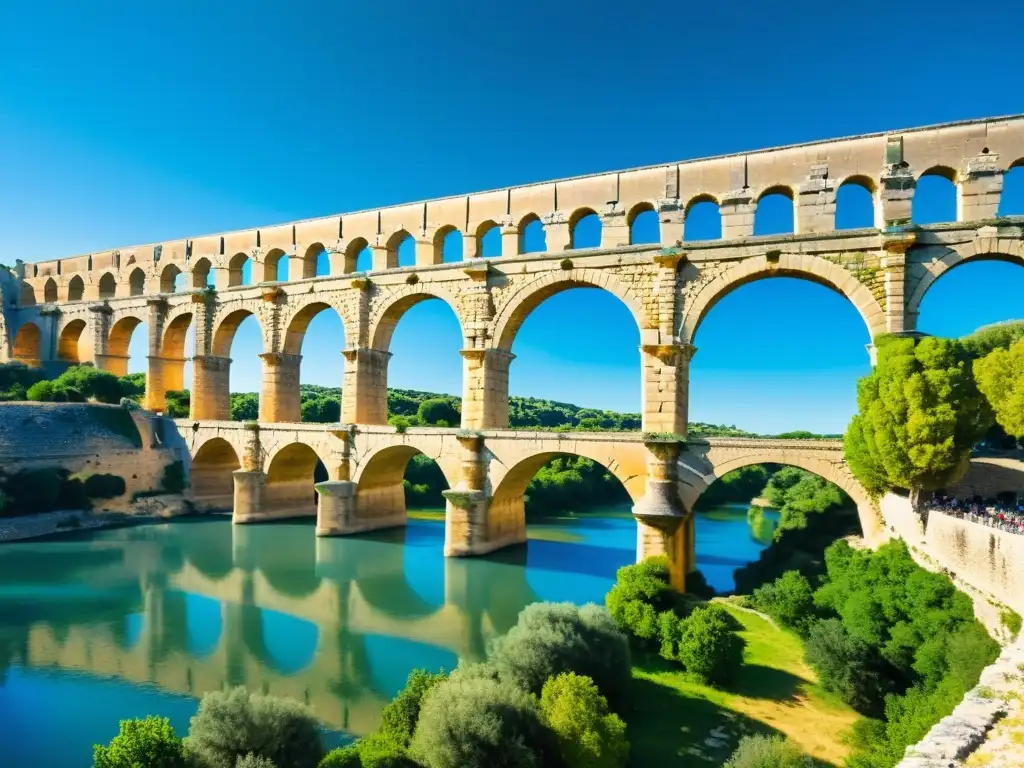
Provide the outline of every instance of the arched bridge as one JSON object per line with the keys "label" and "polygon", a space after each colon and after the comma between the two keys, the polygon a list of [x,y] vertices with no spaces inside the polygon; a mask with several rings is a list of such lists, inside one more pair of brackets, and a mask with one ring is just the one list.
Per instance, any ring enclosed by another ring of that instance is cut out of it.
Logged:
{"label": "arched bridge", "polygon": [[[677,585],[682,587],[685,573],[695,568],[692,506],[707,487],[725,473],[746,465],[772,462],[802,467],[840,485],[856,503],[866,537],[878,536],[881,526],[874,504],[844,464],[841,441],[716,438],[681,443],[677,437],[659,437],[637,433],[546,432],[412,428],[400,433],[395,427],[194,421],[174,421],[175,432],[185,437],[192,460],[192,495],[199,505],[233,509],[234,521],[241,523],[301,516],[317,516],[317,535],[341,535],[406,524],[403,480],[408,460],[420,453],[436,461],[447,481],[445,555],[474,555],[526,541],[525,490],[541,466],[561,453],[594,459],[618,479],[630,496],[638,526],[637,557],[666,554],[676,566]],[[325,466],[329,480],[313,484],[317,464]]]}
{"label": "arched bridge", "polygon": [[[640,334],[641,424],[644,434],[687,436],[690,364],[697,332],[711,308],[730,292],[753,281],[782,276],[804,279],[838,292],[858,310],[869,334],[913,332],[922,298],[938,278],[963,264],[992,259],[1024,265],[1024,218],[1000,216],[1003,176],[1024,162],[1024,116],[1015,115],[853,137],[579,177],[28,264],[0,276],[3,305],[0,356],[55,370],[84,361],[119,374],[126,373],[131,335],[144,325],[149,329],[145,405],[162,413],[168,390],[183,390],[187,335],[195,339],[190,421],[180,423],[194,454],[194,494],[208,503],[232,504],[238,522],[314,512],[310,464],[315,456],[328,468],[329,482],[320,485],[320,533],[345,533],[402,522],[401,469],[415,451],[435,457],[449,481],[446,552],[473,554],[522,540],[522,490],[544,458],[565,450],[598,459],[624,481],[641,521],[638,552],[668,552],[682,573],[692,560],[692,525],[682,523],[696,493],[724,467],[752,456],[782,456],[836,480],[858,501],[868,534],[868,504],[839,461],[837,445],[732,446],[651,440],[635,435],[554,435],[509,431],[509,371],[515,337],[526,318],[545,300],[564,290],[587,286],[612,293],[627,308]],[[462,334],[462,433],[396,433],[386,426],[390,343],[396,327],[410,307],[427,300],[443,301],[457,318]],[[345,332],[340,426],[300,425],[300,365],[304,338],[314,316],[335,312]],[[248,434],[230,423],[231,349],[238,327],[249,317],[257,318],[263,343],[259,422]],[[922,177],[938,177],[956,203],[955,221],[925,226],[911,225],[917,184]],[[793,224],[789,234],[755,235],[756,221],[768,197],[789,206]],[[871,213],[858,229],[836,229],[842,188],[865,195]],[[720,237],[693,240],[692,216],[708,209]],[[601,233],[589,244],[580,235],[585,221]]]}

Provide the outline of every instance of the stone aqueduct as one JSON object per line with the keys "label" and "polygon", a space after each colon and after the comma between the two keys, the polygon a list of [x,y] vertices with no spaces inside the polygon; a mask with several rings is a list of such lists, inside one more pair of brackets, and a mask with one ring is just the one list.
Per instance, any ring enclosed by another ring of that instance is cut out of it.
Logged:
{"label": "stone aqueduct", "polygon": [[[776,276],[801,277],[839,292],[855,305],[871,335],[914,331],[921,298],[939,276],[965,262],[994,258],[1024,265],[1024,219],[997,216],[1004,174],[1024,161],[1024,115],[848,138],[543,183],[261,228],[17,266],[4,314],[3,357],[52,368],[84,361],[123,375],[131,332],[145,321],[149,334],[146,406],[160,412],[167,390],[182,389],[186,334],[194,328],[195,350],[190,419],[176,422],[191,450],[194,492],[200,502],[232,499],[237,522],[313,512],[312,469],[319,458],[331,478],[319,486],[318,533],[347,533],[404,521],[401,479],[408,458],[419,451],[435,458],[449,480],[446,553],[481,553],[524,539],[522,492],[536,468],[556,451],[594,457],[620,478],[636,504],[639,555],[665,551],[677,566],[677,583],[693,565],[692,502],[715,477],[745,464],[772,460],[806,467],[843,486],[859,504],[866,535],[878,534],[877,515],[843,463],[838,443],[719,440],[683,443],[650,435],[686,435],[689,367],[697,329],[711,307],[730,291],[751,281]],[[552,434],[508,431],[508,375],[516,332],[533,309],[558,291],[581,286],[601,288],[620,298],[640,328],[643,434]],[[436,298],[453,308],[464,337],[462,430],[396,430],[386,425],[389,343],[396,325],[410,306]],[[332,309],[342,318],[346,340],[341,425],[299,423],[299,369],[303,339],[312,317]],[[264,352],[259,424],[229,422],[230,350],[235,331],[248,315],[260,322]],[[923,227],[909,225],[917,180],[935,174],[956,184],[957,221]],[[873,198],[874,228],[836,230],[837,193],[847,183],[867,189]],[[777,192],[793,203],[793,234],[753,236],[758,201]],[[717,240],[685,241],[687,215],[700,201],[717,204],[723,237]],[[576,225],[591,214],[601,219],[600,247],[574,248]],[[633,225],[648,210],[658,217],[660,243],[634,244]],[[544,228],[546,251],[525,254],[523,231],[538,220]],[[463,261],[444,263],[443,242],[456,230],[463,238]],[[482,258],[482,238],[496,227],[500,233],[501,257]],[[411,236],[415,242],[415,264],[399,266],[398,245]],[[356,273],[357,255],[369,247],[373,269]],[[316,259],[326,250],[331,274],[316,277]],[[289,256],[288,280],[277,280],[279,261]],[[190,290],[173,291],[179,273],[192,280]],[[241,285],[246,260],[255,284]]]}

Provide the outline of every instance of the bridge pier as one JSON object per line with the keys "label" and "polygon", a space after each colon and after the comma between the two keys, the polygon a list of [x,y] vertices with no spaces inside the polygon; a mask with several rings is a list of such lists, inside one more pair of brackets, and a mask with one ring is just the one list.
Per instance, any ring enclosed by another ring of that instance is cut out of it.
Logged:
{"label": "bridge pier", "polygon": [[642,427],[645,432],[686,436],[688,412],[689,364],[696,349],[691,343],[677,344],[654,344],[641,346],[643,371],[642,386]]}
{"label": "bridge pier", "polygon": [[679,592],[685,591],[685,575],[692,570],[693,534],[692,513],[686,513],[678,488],[678,461],[680,453],[680,442],[668,438],[661,440],[649,440],[644,442],[649,452],[648,463],[648,475],[645,494],[633,508],[633,515],[637,523],[637,563],[649,557],[664,556],[668,558],[671,584]]}
{"label": "bridge pier", "polygon": [[476,434],[457,437],[461,450],[461,477],[455,487],[442,493],[446,499],[444,556],[462,556],[483,554],[526,541],[525,515],[521,512],[522,498],[519,496],[519,510],[508,504],[495,504],[485,491],[488,460],[483,455],[483,437]]}
{"label": "bridge pier", "polygon": [[151,355],[147,357],[147,372],[144,408],[160,413],[166,409],[166,392],[184,390],[184,358],[168,358]]}
{"label": "bridge pier", "polygon": [[262,384],[259,403],[259,422],[301,422],[300,379],[300,365],[302,356],[297,354],[277,353],[264,353],[260,355],[263,362],[262,371]]}
{"label": "bridge pier", "polygon": [[373,519],[359,520],[356,516],[356,504],[357,484],[352,482],[341,480],[329,480],[315,485],[318,498],[316,536],[343,535],[368,530]]}
{"label": "bridge pier", "polygon": [[341,422],[351,424],[366,424],[371,425],[387,423],[387,371],[391,353],[364,347],[347,349],[343,351],[346,361],[342,391]]}
{"label": "bridge pier", "polygon": [[263,512],[266,483],[266,475],[261,471],[240,469],[233,472],[234,488],[232,523],[237,524],[256,522],[268,518]]}
{"label": "bridge pier", "polygon": [[193,359],[194,365],[193,374],[194,380],[191,395],[191,409],[190,418],[194,420],[208,419],[225,421],[230,419],[230,394],[229,385],[231,358],[210,355],[196,355]]}
{"label": "bridge pier", "polygon": [[510,363],[515,356],[503,349],[491,348],[487,349],[464,349],[460,352],[464,360],[463,371],[462,429],[508,428],[508,388]]}

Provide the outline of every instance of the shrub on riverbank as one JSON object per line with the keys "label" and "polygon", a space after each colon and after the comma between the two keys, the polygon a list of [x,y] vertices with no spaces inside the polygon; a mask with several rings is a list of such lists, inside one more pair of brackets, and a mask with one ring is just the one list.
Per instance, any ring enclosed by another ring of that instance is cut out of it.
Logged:
{"label": "shrub on riverbank", "polygon": [[142,766],[149,768],[184,768],[188,765],[183,742],[177,735],[167,718],[151,716],[144,719],[121,720],[118,734],[107,746],[95,745],[93,761],[94,768],[138,768]]}
{"label": "shrub on riverbank", "polygon": [[540,695],[545,684],[549,679],[563,673],[572,672],[589,677],[608,700],[613,710],[620,711],[625,705],[625,694],[631,674],[630,655],[627,641],[607,612],[594,604],[580,608],[570,603],[535,603],[524,608],[516,625],[503,637],[498,639],[492,648],[491,661],[502,680],[507,680],[533,695]]}
{"label": "shrub on riverbank", "polygon": [[617,573],[616,583],[606,595],[606,604],[609,614],[619,627],[630,635],[639,649],[657,650],[664,659],[678,662],[698,678],[718,683],[730,680],[742,664],[744,641],[736,634],[734,623],[720,607],[712,605],[702,606],[691,596],[679,595],[670,586],[668,562],[664,557],[647,559],[639,564],[621,567]]}
{"label": "shrub on riverbank", "polygon": [[629,746],[626,736],[626,726],[618,716],[608,711],[608,703],[591,679],[572,673],[564,673],[550,679],[545,683],[541,696],[541,709],[545,722],[555,735],[560,755],[567,768],[619,768],[625,764],[629,753]]}
{"label": "shrub on riverbank", "polygon": [[316,768],[324,754],[318,721],[307,708],[292,700],[251,694],[242,686],[226,692],[215,691],[203,695],[197,714],[192,717],[188,737],[185,741],[186,749],[202,768],[234,768],[236,761],[250,753],[271,760],[277,768]]}
{"label": "shrub on riverbank", "polygon": [[536,698],[510,682],[452,677],[436,686],[425,698],[410,749],[411,756],[427,768],[542,768],[557,752],[552,735],[543,723]]}
{"label": "shrub on riverbank", "polygon": [[757,588],[750,597],[749,602],[753,608],[767,614],[780,623],[795,630],[802,635],[806,635],[811,624],[816,617],[816,612],[812,588],[806,577],[797,571],[788,571],[776,580]]}

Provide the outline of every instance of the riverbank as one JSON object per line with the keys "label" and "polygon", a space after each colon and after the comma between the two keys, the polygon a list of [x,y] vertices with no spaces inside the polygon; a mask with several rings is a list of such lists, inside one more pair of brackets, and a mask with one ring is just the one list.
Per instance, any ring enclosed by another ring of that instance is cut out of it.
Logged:
{"label": "riverbank", "polygon": [[736,681],[725,690],[698,683],[676,667],[656,657],[635,660],[630,698],[635,707],[627,718],[631,748],[630,764],[637,767],[656,765],[668,768],[699,765],[720,766],[729,757],[742,736],[754,733],[781,733],[794,741],[820,765],[840,765],[850,749],[843,742],[843,736],[861,716],[819,686],[814,672],[803,660],[803,642],[792,632],[779,628],[757,614],[721,603],[743,627],[741,634],[746,641],[745,662]]}
{"label": "riverbank", "polygon": [[121,526],[157,522],[171,518],[192,514],[191,506],[178,495],[168,495],[136,499],[131,512],[76,510],[61,510],[22,516],[0,517],[0,543],[32,540],[72,531],[112,528]]}

